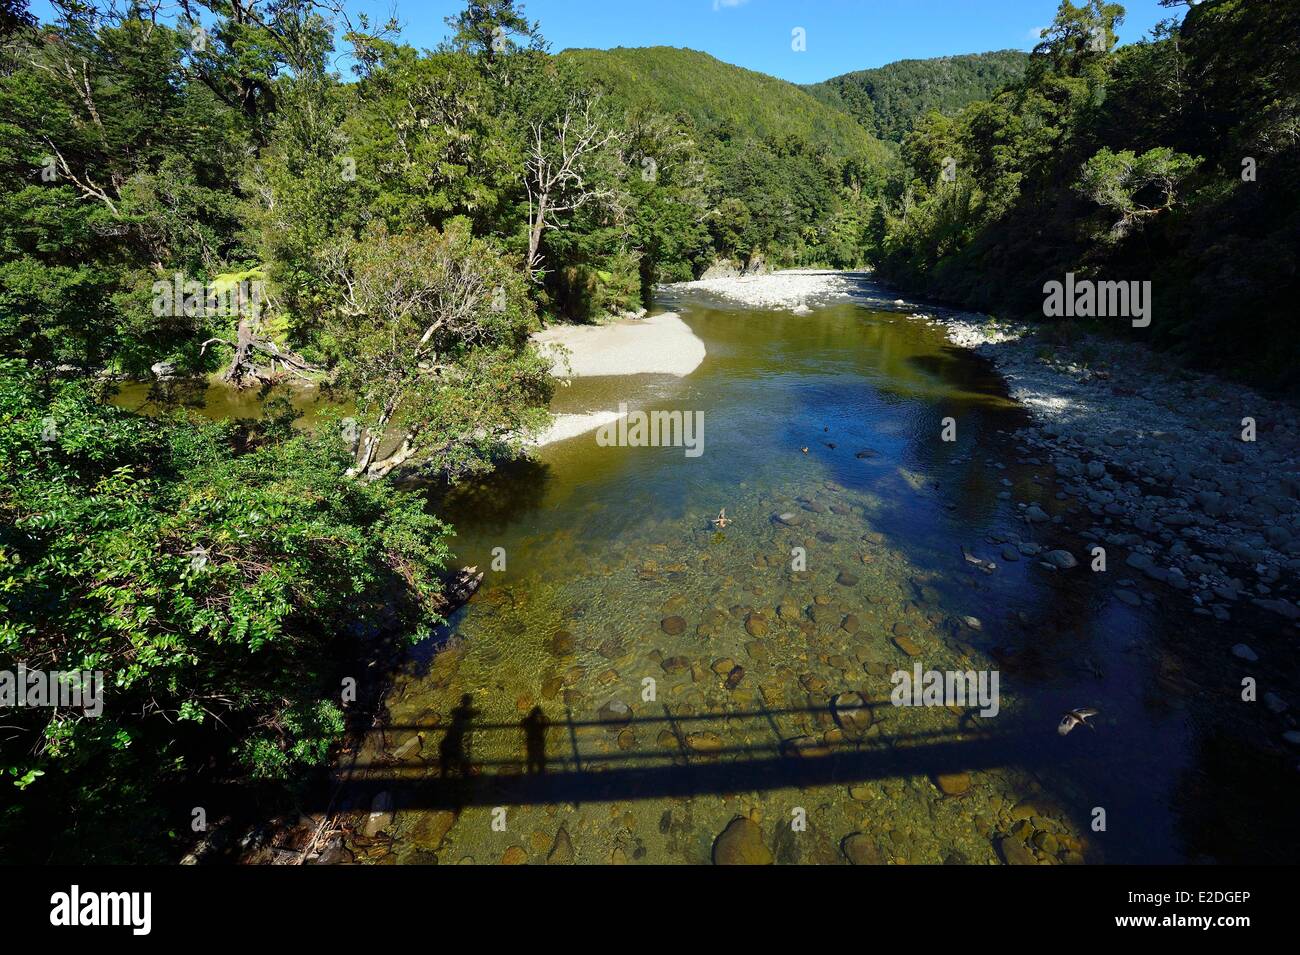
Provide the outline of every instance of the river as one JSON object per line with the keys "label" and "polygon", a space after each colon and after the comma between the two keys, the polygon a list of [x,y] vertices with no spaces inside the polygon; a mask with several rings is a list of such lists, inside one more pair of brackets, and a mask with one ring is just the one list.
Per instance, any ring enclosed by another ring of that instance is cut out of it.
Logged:
{"label": "river", "polygon": [[[1017,446],[1015,431],[1026,419],[989,366],[897,312],[841,303],[803,315],[742,309],[698,298],[668,298],[657,306],[678,311],[707,347],[706,360],[691,376],[579,379],[557,396],[555,411],[633,409],[703,413],[703,454],[690,457],[682,447],[603,447],[593,433],[541,449],[536,458],[430,501],[455,526],[458,561],[487,571],[479,594],[397,675],[383,726],[372,732],[350,768],[359,830],[348,845],[359,860],[387,862],[710,862],[1038,863],[1211,861],[1264,850],[1268,834],[1214,823],[1236,801],[1234,754],[1216,734],[1223,710],[1193,704],[1203,686],[1220,679],[1197,650],[1211,640],[1205,621],[1150,601],[1131,606],[1115,596],[1125,567],[1094,574],[1045,464]],[[894,706],[894,674],[918,667],[998,677],[997,715],[979,715],[980,705]],[[1035,544],[1078,554],[1079,567],[1054,571],[1031,554]],[[1087,706],[1101,714],[1065,736],[1056,729],[1064,711]],[[1017,506],[1034,501],[1060,521],[1030,531]],[[955,441],[943,441],[945,418],[956,422]],[[723,507],[731,524],[710,525]]]}
{"label": "river", "polygon": [[[1222,644],[1212,622],[1154,598],[1134,599],[1122,565],[1094,573],[1087,543],[1073,534],[1091,521],[1058,491],[1051,468],[1016,439],[1027,417],[985,361],[950,345],[939,330],[882,305],[833,304],[802,315],[669,295],[655,309],[677,311],[708,349],[703,364],[691,375],[577,379],[557,394],[554,411],[653,410],[701,414],[702,454],[679,447],[603,447],[592,433],[545,447],[534,458],[448,492],[429,490],[429,506],[454,525],[457,560],[487,572],[478,594],[396,672],[382,721],[340,765],[337,803],[356,823],[343,856],[374,863],[573,862],[1143,863],[1259,860],[1286,851],[1268,838],[1287,781],[1268,779],[1232,739],[1242,718],[1211,648]],[[997,701],[938,699],[938,705],[894,705],[898,673],[970,673]],[[1063,713],[1085,706],[1101,712],[1067,734],[1057,732]],[[1053,570],[1036,551],[1068,548],[1079,566]],[[217,416],[255,413],[226,396],[207,409]],[[1022,508],[1035,502],[1053,519],[1031,527]],[[723,507],[731,523],[711,525]]]}

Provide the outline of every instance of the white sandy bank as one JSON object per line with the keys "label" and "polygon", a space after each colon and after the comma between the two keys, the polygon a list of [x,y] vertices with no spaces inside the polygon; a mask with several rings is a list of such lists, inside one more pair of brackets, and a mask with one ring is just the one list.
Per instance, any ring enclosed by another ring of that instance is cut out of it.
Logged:
{"label": "white sandy bank", "polygon": [[562,413],[554,415],[551,427],[531,440],[531,444],[539,447],[572,438],[595,430],[603,425],[623,417],[617,411],[599,411],[585,414]]}
{"label": "white sandy bank", "polygon": [[[680,377],[691,374],[705,358],[704,344],[675,313],[664,313],[639,320],[625,320],[605,325],[569,325],[555,326],[534,334],[532,340],[553,357],[553,373],[560,377],[582,377],[643,374],[666,374]],[[567,366],[555,348],[555,344],[569,349]]]}
{"label": "white sandy bank", "polygon": [[[662,374],[684,377],[698,368],[706,354],[702,340],[674,313],[664,313],[639,320],[626,320],[599,326],[555,326],[533,335],[533,341],[553,359],[553,373],[560,378],[648,374]],[[563,413],[555,415],[551,427],[531,441],[536,446],[542,446],[582,435],[618,419],[620,414],[610,409],[583,414]],[[556,345],[568,349],[567,362]]]}
{"label": "white sandy bank", "polygon": [[668,288],[684,292],[708,292],[750,307],[789,309],[799,314],[809,311],[812,305],[854,296],[856,288],[852,273],[812,270],[785,270],[771,273],[709,279],[671,284]]}

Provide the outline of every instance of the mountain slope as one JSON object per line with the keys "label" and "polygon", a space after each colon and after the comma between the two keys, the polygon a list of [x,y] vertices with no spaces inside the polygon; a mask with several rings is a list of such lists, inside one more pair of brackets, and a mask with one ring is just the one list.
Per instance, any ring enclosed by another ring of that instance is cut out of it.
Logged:
{"label": "mountain slope", "polygon": [[698,51],[668,47],[565,50],[560,56],[574,63],[590,78],[620,102],[671,114],[686,113],[704,130],[718,131],[730,126],[743,136],[761,139],[794,135],[815,145],[823,145],[835,155],[864,157],[882,163],[889,158],[890,149],[870,135],[845,111],[818,100],[805,89],[783,80],[728,64]]}
{"label": "mountain slope", "polygon": [[1012,49],[994,52],[953,56],[921,60],[901,60],[878,68],[848,73],[804,88],[824,103],[847,112],[868,131],[881,139],[899,142],[920,117],[934,109],[951,116],[970,102],[990,98],[991,94],[1023,75],[1029,55]]}

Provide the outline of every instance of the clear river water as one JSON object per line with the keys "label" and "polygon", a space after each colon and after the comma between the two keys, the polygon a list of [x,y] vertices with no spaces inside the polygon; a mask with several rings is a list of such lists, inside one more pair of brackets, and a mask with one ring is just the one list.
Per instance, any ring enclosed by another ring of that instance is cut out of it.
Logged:
{"label": "clear river water", "polygon": [[[1133,606],[1115,597],[1126,568],[1090,571],[1086,543],[1071,535],[1073,502],[1059,500],[1051,468],[1016,441],[1027,419],[985,361],[949,345],[938,330],[885,306],[835,303],[801,316],[691,297],[662,299],[705,343],[708,357],[689,377],[583,378],[558,391],[555,411],[632,409],[703,412],[703,454],[689,457],[682,447],[601,447],[592,433],[540,449],[534,458],[448,492],[429,490],[430,506],[456,527],[456,563],[487,571],[482,587],[436,639],[416,648],[394,679],[382,721],[337,769],[355,782],[343,797],[357,824],[347,847],[359,862],[695,863],[733,861],[917,864],[1208,862],[1268,858],[1276,791],[1238,785],[1252,770],[1235,717],[1200,691],[1225,679],[1200,651],[1221,643],[1205,620],[1159,598]],[[894,706],[895,673],[921,670],[997,675],[997,715],[981,715],[979,702]],[[1053,570],[1020,544],[1067,548],[1081,560],[1074,570]],[[1062,713],[1086,705],[1101,714],[1065,736],[1057,732]],[[1030,529],[1016,505],[1031,501],[1061,520]],[[943,441],[944,418],[956,421],[956,441]],[[710,524],[724,507],[730,524]]]}

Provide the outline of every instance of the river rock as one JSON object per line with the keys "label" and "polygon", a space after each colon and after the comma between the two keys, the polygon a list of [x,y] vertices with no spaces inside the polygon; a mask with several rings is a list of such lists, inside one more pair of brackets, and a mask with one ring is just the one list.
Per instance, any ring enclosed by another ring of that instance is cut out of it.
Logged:
{"label": "river rock", "polygon": [[680,616],[673,615],[662,619],[660,625],[663,632],[671,636],[676,636],[681,634],[685,631],[686,625],[686,621]]}
{"label": "river rock", "polygon": [[997,846],[1000,856],[1006,865],[1037,865],[1037,859],[1027,845],[1017,837],[1008,835],[1001,838]]}
{"label": "river rock", "polygon": [[967,792],[971,787],[972,782],[969,773],[963,772],[945,773],[937,774],[934,778],[935,784],[946,796],[958,796]]}
{"label": "river rock", "polygon": [[372,800],[371,809],[363,828],[363,834],[368,837],[373,838],[393,824],[395,816],[393,808],[393,798],[390,792],[384,791],[377,794]]}
{"label": "river rock", "polygon": [[921,655],[923,651],[909,636],[896,634],[892,639],[896,647],[910,657],[917,657]]}
{"label": "river rock", "polygon": [[690,670],[691,666],[688,658],[684,656],[674,656],[664,659],[661,664],[661,667],[667,674],[674,675]]}
{"label": "river rock", "polygon": [[743,816],[737,816],[716,839],[713,847],[712,858],[714,865],[769,865],[773,863],[773,856],[763,842],[761,829],[757,823]]}
{"label": "river rock", "polygon": [[1154,561],[1150,556],[1139,551],[1134,551],[1129,553],[1126,559],[1126,565],[1145,572],[1155,566]]}
{"label": "river rock", "polygon": [[1049,516],[1036,504],[1031,504],[1024,512],[1025,519],[1032,523],[1042,523],[1049,521]]}
{"label": "river rock", "polygon": [[836,695],[832,703],[832,713],[836,722],[849,738],[858,739],[865,735],[873,721],[873,713],[859,692],[853,691]]}
{"label": "river rock", "polygon": [[1077,560],[1070,552],[1062,549],[1057,549],[1046,552],[1043,556],[1044,560],[1056,568],[1066,570],[1071,569],[1077,566]]}
{"label": "river rock", "polygon": [[781,749],[782,755],[804,759],[822,758],[831,755],[831,749],[821,741],[810,736],[805,735],[783,741]]}
{"label": "river rock", "polygon": [[507,848],[504,853],[501,860],[501,865],[525,865],[528,861],[527,852],[522,846],[514,845]]}
{"label": "river rock", "polygon": [[561,826],[556,835],[547,857],[547,864],[554,865],[570,865],[574,863],[575,856],[571,840],[566,828]]}
{"label": "river rock", "polygon": [[437,850],[456,821],[456,814],[449,810],[427,810],[419,813],[407,834],[408,839],[423,848]]}
{"label": "river rock", "polygon": [[715,754],[721,751],[723,747],[723,741],[718,734],[710,732],[699,732],[686,735],[685,741],[688,748],[695,752],[708,755]]}
{"label": "river rock", "polygon": [[416,734],[392,751],[391,756],[396,760],[400,762],[408,760],[414,760],[420,757],[423,744],[423,738],[418,734]]}
{"label": "river rock", "polygon": [[630,722],[632,715],[631,709],[625,702],[616,699],[609,701],[598,710],[598,717],[601,722],[613,725],[622,725]]}
{"label": "river rock", "polygon": [[849,835],[841,842],[841,850],[850,863],[854,865],[881,865],[885,864],[881,853],[873,840],[864,833],[858,832]]}

